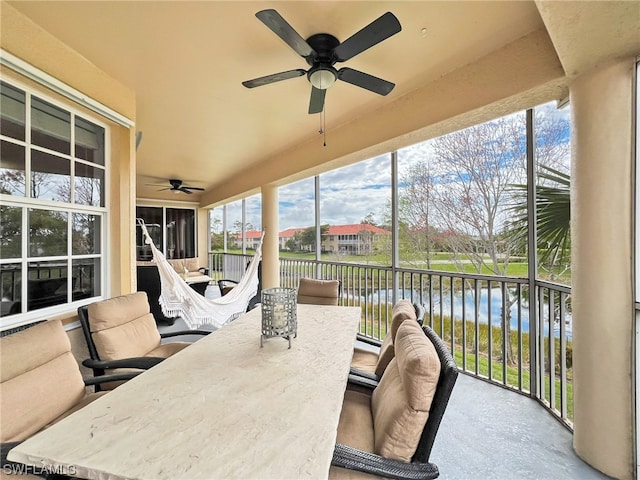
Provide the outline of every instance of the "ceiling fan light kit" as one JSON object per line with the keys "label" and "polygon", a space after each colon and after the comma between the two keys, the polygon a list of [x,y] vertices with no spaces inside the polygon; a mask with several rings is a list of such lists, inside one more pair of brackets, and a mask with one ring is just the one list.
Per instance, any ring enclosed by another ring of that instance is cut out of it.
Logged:
{"label": "ceiling fan light kit", "polygon": [[315,34],[304,40],[276,10],[268,9],[256,12],[256,17],[261,21],[297,53],[304,58],[310,66],[309,70],[296,69],[265,76],[242,82],[245,87],[253,88],[305,75],[312,86],[309,108],[309,114],[321,113],[324,109],[325,93],[338,79],[380,95],[387,95],[394,88],[395,84],[360,71],[346,67],[336,70],[334,63],[346,61],[401,31],[401,26],[397,18],[390,11],[384,14],[341,43],[332,35],[325,33]]}

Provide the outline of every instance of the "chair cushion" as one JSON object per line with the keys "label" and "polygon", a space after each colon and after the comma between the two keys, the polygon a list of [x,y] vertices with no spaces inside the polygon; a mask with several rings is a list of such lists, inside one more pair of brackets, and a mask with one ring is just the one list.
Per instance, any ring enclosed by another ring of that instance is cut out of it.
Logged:
{"label": "chair cushion", "polygon": [[84,383],[77,362],[72,354],[69,339],[60,320],[46,322],[9,336],[0,339],[0,355],[2,366],[1,372],[2,376],[0,408],[0,442],[22,441],[38,431],[81,401],[85,394]]}
{"label": "chair cushion", "polygon": [[143,291],[121,296],[98,302],[93,303],[88,306],[88,314],[91,332],[96,332],[125,324],[150,312],[150,308],[147,293]]}
{"label": "chair cushion", "polygon": [[397,355],[390,363],[384,373],[377,388],[373,392],[371,405],[374,421],[375,443],[375,453],[385,457],[406,461],[411,460],[429,415],[429,411],[440,373],[440,364],[437,353],[417,322],[404,322],[399,326],[394,347]]}
{"label": "chair cushion", "polygon": [[101,360],[112,360],[131,357],[142,357],[160,345],[161,339],[154,318],[150,311],[146,292],[137,292],[90,304],[88,308],[88,313],[90,328],[95,346]]}
{"label": "chair cushion", "polygon": [[297,303],[307,304],[328,305],[338,305],[340,281],[334,280],[320,280],[305,278],[301,278],[299,284],[297,295]]}
{"label": "chair cushion", "polygon": [[185,274],[185,269],[189,272],[196,272],[200,269],[199,263],[199,259],[194,257],[195,258],[175,259],[169,259],[168,262],[178,274]]}
{"label": "chair cushion", "polygon": [[374,374],[378,360],[378,354],[373,351],[361,348],[354,348],[354,352],[351,364],[351,367],[356,369]]}
{"label": "chair cushion", "polygon": [[391,336],[392,341],[394,341],[397,334],[397,330],[404,320],[410,319],[417,320],[415,309],[411,301],[406,299],[402,299],[397,302],[393,307],[392,312],[392,318],[390,330]]}
{"label": "chair cushion", "polygon": [[390,328],[385,337],[381,346],[378,354],[362,349],[355,348],[352,363],[352,367],[369,372],[381,377],[391,360],[395,355],[393,341],[397,333],[398,328],[401,323],[408,319],[416,320],[415,310],[412,303],[408,300],[401,300],[394,305],[392,312],[392,318]]}
{"label": "chair cushion", "polygon": [[392,338],[394,336],[389,333],[384,339],[379,352],[378,360],[374,369],[374,373],[378,376],[382,376],[388,365],[395,355],[394,348]]}
{"label": "chair cushion", "polygon": [[343,444],[369,452],[373,453],[374,443],[374,426],[371,411],[371,399],[370,395],[359,391],[346,389],[345,393],[338,428],[337,437],[336,441]]}
{"label": "chair cushion", "polygon": [[197,272],[199,269],[199,259],[197,258],[186,258],[188,259],[184,259],[184,265],[186,269],[190,272]]}
{"label": "chair cushion", "polygon": [[143,316],[132,320],[126,324],[93,333],[92,336],[96,349],[101,360],[113,360],[125,358],[146,356],[151,351],[160,346],[161,337],[158,331],[154,317],[150,312]]}
{"label": "chair cushion", "polygon": [[161,345],[147,353],[145,356],[152,357],[168,358],[178,352],[191,345],[191,343],[187,342],[172,342]]}

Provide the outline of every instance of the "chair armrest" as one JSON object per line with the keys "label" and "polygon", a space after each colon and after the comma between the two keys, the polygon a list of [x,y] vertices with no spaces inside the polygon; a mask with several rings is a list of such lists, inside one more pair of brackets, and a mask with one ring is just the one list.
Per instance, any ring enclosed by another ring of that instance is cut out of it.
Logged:
{"label": "chair armrest", "polygon": [[185,335],[207,335],[213,332],[205,330],[181,330],[183,331],[167,332],[160,334],[161,338],[168,338],[176,336]]}
{"label": "chair armrest", "polygon": [[98,385],[103,383],[110,382],[129,380],[135,377],[141,373],[143,373],[141,370],[140,372],[136,372],[117,374],[103,375],[84,379],[84,385],[89,386]]}
{"label": "chair armrest", "polygon": [[365,343],[378,347],[381,347],[382,343],[381,341],[367,337],[362,334],[358,333],[356,336],[356,340]]}
{"label": "chair armrest", "polygon": [[350,374],[353,375],[377,382],[378,384],[381,378],[381,377],[375,374],[370,372],[351,367],[350,370]]}
{"label": "chair armrest", "polygon": [[23,442],[17,441],[19,442],[12,442],[0,443],[0,456],[1,466],[5,467],[3,466],[10,464],[19,465],[7,460],[7,456],[10,450],[18,445]]}
{"label": "chair armrest", "polygon": [[363,472],[386,478],[415,480],[430,479],[435,479],[440,475],[437,466],[431,463],[412,463],[387,458],[338,443],[335,447],[331,464],[340,467]]}
{"label": "chair armrest", "polygon": [[124,359],[101,361],[102,360],[86,359],[81,363],[86,367],[94,369],[105,369],[126,368],[149,369],[164,360],[164,358],[158,357],[133,357]]}
{"label": "chair armrest", "polygon": [[[369,377],[360,375],[360,373],[367,373],[355,369],[351,369],[348,378],[348,384],[354,385],[368,389],[372,390],[376,388],[379,384],[379,380],[377,376]],[[357,372],[359,373],[354,373],[354,371]]]}

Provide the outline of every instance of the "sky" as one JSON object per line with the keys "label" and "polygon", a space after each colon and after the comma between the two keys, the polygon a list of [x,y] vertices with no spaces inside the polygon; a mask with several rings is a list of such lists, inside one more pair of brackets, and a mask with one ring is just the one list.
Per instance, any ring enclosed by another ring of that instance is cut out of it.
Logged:
{"label": "sky", "polygon": [[[389,153],[348,166],[324,173],[320,175],[320,223],[335,225],[360,223],[368,214],[373,213],[375,222],[379,224],[383,222],[390,207],[391,189],[391,154]],[[314,178],[311,177],[279,188],[279,222],[280,230],[313,226],[315,222],[314,211]],[[398,175],[400,179],[410,166],[428,157],[429,151],[429,140],[398,150]],[[254,229],[261,230],[261,197],[259,193],[246,199],[246,220]],[[227,205],[227,215],[228,229],[232,230],[235,222],[241,221],[242,201],[237,201]],[[557,115],[568,118],[570,112],[568,108],[557,110],[553,102],[540,107],[545,115]],[[222,220],[222,206],[213,211],[213,217]]]}

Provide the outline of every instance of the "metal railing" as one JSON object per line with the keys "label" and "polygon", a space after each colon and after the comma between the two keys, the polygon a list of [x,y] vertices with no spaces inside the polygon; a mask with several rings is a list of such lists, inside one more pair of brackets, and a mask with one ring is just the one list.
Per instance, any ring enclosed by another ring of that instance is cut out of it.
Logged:
{"label": "metal railing", "polygon": [[[427,311],[425,320],[447,343],[462,372],[536,398],[566,426],[572,428],[573,410],[571,318],[571,287],[543,281],[535,281],[532,294],[528,279],[405,268],[396,268],[374,265],[280,258],[280,283],[282,287],[297,288],[300,278],[338,279],[341,283],[340,305],[361,306],[362,314],[359,333],[371,339],[382,341],[386,335],[391,321],[392,306],[398,299],[407,299],[423,305]],[[216,253],[211,255],[210,265],[213,277],[239,280],[251,256],[245,255]]]}

